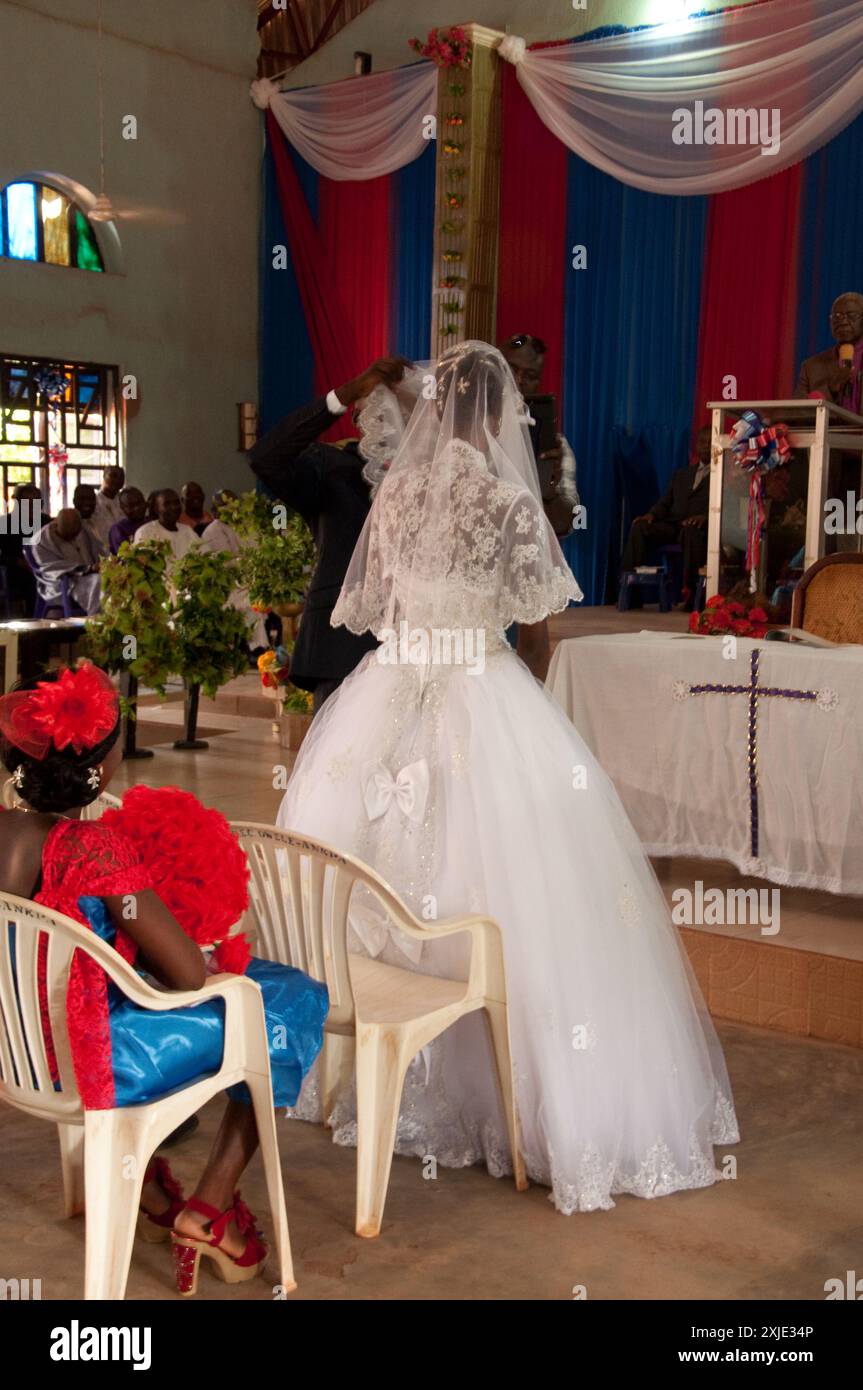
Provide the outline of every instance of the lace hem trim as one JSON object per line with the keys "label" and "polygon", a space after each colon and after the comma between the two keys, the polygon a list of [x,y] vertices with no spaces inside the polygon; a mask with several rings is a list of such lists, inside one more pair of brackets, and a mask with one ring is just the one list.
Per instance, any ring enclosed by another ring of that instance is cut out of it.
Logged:
{"label": "lace hem trim", "polygon": [[[551,1151],[545,1157],[524,1154],[525,1166],[531,1180],[551,1189],[547,1197],[562,1215],[615,1208],[614,1196],[630,1195],[649,1200],[678,1192],[706,1187],[724,1179],[716,1165],[712,1147],[740,1142],[733,1102],[717,1089],[712,1123],[707,1137],[700,1137],[694,1128],[690,1135],[688,1167],[679,1167],[669,1146],[660,1138],[650,1147],[635,1170],[628,1171],[603,1157],[595,1146],[586,1146],[574,1163],[575,1173],[564,1174]],[[493,1125],[472,1125],[468,1133],[447,1140],[423,1130],[403,1111],[399,1118],[394,1149],[396,1155],[426,1159],[432,1155],[442,1168],[463,1168],[483,1162],[491,1176],[499,1178],[513,1175],[509,1144]],[[357,1127],[352,1096],[340,1099],[328,1121],[333,1129],[333,1142],[343,1147],[357,1147]],[[297,1105],[285,1111],[287,1117],[320,1123],[323,1119],[320,1089],[314,1074],[309,1074]]]}

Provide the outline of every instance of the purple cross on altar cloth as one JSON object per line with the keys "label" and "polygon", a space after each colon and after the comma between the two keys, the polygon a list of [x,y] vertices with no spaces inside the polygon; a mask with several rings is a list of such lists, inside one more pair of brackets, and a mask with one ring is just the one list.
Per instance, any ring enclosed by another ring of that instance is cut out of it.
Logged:
{"label": "purple cross on altar cloth", "polygon": [[827,688],[816,690],[798,690],[776,687],[759,686],[759,662],[761,649],[756,647],[750,652],[750,679],[748,684],[712,683],[696,684],[684,681],[675,681],[672,688],[673,699],[680,700],[696,695],[719,693],[733,695],[746,695],[748,699],[748,720],[747,743],[750,820],[750,850],[753,861],[758,859],[759,847],[757,735],[758,729],[758,702],[760,698],[775,697],[814,702],[824,711],[834,709],[838,703],[838,692]]}

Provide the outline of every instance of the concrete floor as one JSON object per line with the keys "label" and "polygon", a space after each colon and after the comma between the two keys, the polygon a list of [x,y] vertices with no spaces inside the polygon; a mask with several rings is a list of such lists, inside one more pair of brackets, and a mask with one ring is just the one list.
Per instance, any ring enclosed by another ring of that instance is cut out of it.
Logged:
{"label": "concrete floor", "polygon": [[[861,1267],[863,1204],[860,1137],[863,1120],[863,1052],[731,1024],[720,1027],[737,1103],[742,1142],[726,1152],[736,1159],[736,1177],[711,1188],[648,1201],[622,1196],[614,1210],[564,1217],[555,1212],[540,1186],[518,1195],[510,1181],[493,1179],[482,1169],[444,1170],[428,1181],[418,1160],[395,1158],[382,1235],[375,1241],[359,1240],[352,1232],[355,1151],[334,1146],[327,1130],[279,1117],[278,1127],[298,1289],[289,1298],[315,1300],[571,1300],[574,1286],[584,1285],[588,1299],[824,1300],[824,1281]],[[41,1278],[43,1300],[81,1298],[85,1222],[62,1220],[59,1154],[52,1128],[4,1107],[0,1196],[0,1277]],[[127,1296],[136,1299],[174,1299],[169,1249],[136,1242]],[[177,1176],[191,1188],[220,1115],[221,1100],[202,1111],[201,1130],[168,1155]],[[225,1286],[204,1269],[198,1299],[272,1299],[274,1273],[240,1286]],[[256,1161],[243,1183],[244,1195],[266,1231],[270,1223],[260,1167]]]}

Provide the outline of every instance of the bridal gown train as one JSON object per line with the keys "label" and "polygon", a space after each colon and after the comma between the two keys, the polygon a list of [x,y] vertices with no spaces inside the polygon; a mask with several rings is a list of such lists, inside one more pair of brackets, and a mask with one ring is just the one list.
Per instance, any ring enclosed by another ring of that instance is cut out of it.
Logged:
{"label": "bridal gown train", "polygon": [[[724,1058],[658,883],[612,784],[566,717],[507,643],[502,629],[511,618],[534,622],[580,594],[551,537],[538,499],[489,463],[493,456],[456,439],[434,461],[436,487],[444,475],[454,505],[444,524],[458,535],[445,567],[463,582],[427,585],[415,555],[429,521],[429,468],[409,468],[385,482],[372,510],[361,578],[346,582],[333,621],[387,630],[375,617],[382,603],[397,632],[404,611],[425,630],[471,628],[485,644],[484,663],[398,662],[372,652],[320,710],[300,753],[277,819],[282,827],[317,837],[366,861],[392,885],[421,920],[482,911],[499,922],[504,948],[518,1114],[526,1169],[564,1213],[613,1207],[616,1193],[652,1198],[717,1180],[713,1145],[737,1142],[738,1133]],[[444,1167],[484,1162],[494,1176],[513,1171],[484,1016],[475,1013],[461,1020],[413,1060],[405,1082],[395,1147],[398,1154],[433,1155]],[[418,944],[387,930],[369,901],[351,914],[352,948],[406,968],[465,979],[466,944],[458,938]],[[337,1143],[356,1142],[354,1087],[346,1087],[324,1118],[314,1071],[291,1115],[331,1122]],[[412,557],[409,582],[398,558]]]}

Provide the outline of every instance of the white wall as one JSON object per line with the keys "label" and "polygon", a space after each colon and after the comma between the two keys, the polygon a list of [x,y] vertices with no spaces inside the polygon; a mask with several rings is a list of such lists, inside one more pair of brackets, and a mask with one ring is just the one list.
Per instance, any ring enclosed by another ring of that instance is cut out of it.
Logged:
{"label": "white wall", "polygon": [[[0,259],[0,351],[113,363],[139,380],[140,401],[130,405],[127,434],[128,479],[146,490],[196,477],[209,493],[216,485],[248,485],[251,477],[237,448],[236,401],[257,400],[257,245],[262,137],[260,116],[246,96],[257,58],[254,0],[105,0],[106,190],[118,211],[125,271],[117,276]],[[57,171],[98,192],[98,164],[96,0],[0,0],[0,182],[35,171]],[[121,121],[129,113],[138,119],[138,140],[122,139]]]}

